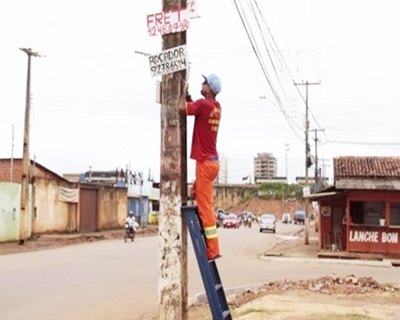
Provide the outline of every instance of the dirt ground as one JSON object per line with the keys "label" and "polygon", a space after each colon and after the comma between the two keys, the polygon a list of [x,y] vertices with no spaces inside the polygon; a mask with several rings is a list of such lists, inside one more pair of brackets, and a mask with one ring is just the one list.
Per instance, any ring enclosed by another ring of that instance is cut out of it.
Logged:
{"label": "dirt ground", "polygon": [[[338,277],[333,274],[321,278],[295,281],[284,280],[267,283],[255,290],[249,290],[235,296],[227,297],[233,319],[250,320],[262,319],[285,320],[318,320],[322,319],[333,320],[345,320],[400,319],[400,287],[388,284],[383,285],[378,283],[371,277],[358,278],[352,275],[345,277]],[[205,320],[211,318],[209,309],[207,305],[191,305],[189,319]]]}
{"label": "dirt ground", "polygon": [[[276,320],[400,320],[400,284],[380,284],[371,277],[357,277],[351,274],[345,277],[339,277],[333,274],[329,274],[324,277],[313,279],[307,279],[296,281],[284,280],[265,283],[262,287],[244,292],[234,296],[227,296],[229,306],[233,319],[248,320],[259,320],[263,319]],[[295,241],[280,241],[272,248],[264,253],[264,255],[304,258],[316,258],[318,254],[318,245],[317,234],[311,224],[308,245],[304,245],[304,233],[299,234],[299,238]],[[208,305],[192,305],[189,310],[189,320],[205,320],[212,319]]]}
{"label": "dirt ground", "polygon": [[364,297],[364,295],[352,295],[350,299],[348,295],[324,295],[313,293],[291,291],[287,293],[268,295],[256,300],[233,312],[233,319],[263,319],[286,320],[290,319],[305,320],[345,320],[400,319],[400,311],[398,305],[399,296],[390,295],[374,294]]}
{"label": "dirt ground", "polygon": [[[54,234],[49,234],[37,235],[26,241],[23,245],[19,245],[16,241],[4,243],[0,243],[0,255],[25,252],[49,249],[56,248],[62,246],[86,242],[89,242],[113,239],[123,239],[124,233],[124,229],[119,230],[110,230],[98,232],[86,233]],[[137,237],[141,237],[150,236],[158,234],[158,225],[148,225],[140,228],[137,233]]]}
{"label": "dirt ground", "polygon": [[251,212],[254,214],[271,213],[275,215],[276,219],[281,219],[283,213],[286,212],[292,213],[297,210],[304,209],[304,204],[297,201],[291,201],[283,202],[280,200],[267,200],[259,197],[255,197],[245,202],[241,203],[231,210],[234,213],[238,214],[245,211]]}

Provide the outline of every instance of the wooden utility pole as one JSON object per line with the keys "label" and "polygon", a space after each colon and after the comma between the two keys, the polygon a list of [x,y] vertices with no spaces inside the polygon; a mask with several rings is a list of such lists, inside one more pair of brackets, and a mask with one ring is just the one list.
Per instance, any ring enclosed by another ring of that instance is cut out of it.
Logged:
{"label": "wooden utility pole", "polygon": [[[179,113],[178,107],[182,91],[186,89],[182,86],[182,80],[186,78],[186,70],[162,76],[161,93],[161,141],[160,196],[159,241],[159,282],[158,286],[159,304],[159,320],[186,320],[188,316],[188,287],[187,282],[188,278],[187,263],[187,228],[181,213],[181,206],[187,202],[187,174],[186,151],[186,116]],[[186,31],[173,33],[162,36],[162,47],[163,51],[186,44]],[[162,7],[164,12],[175,9],[186,7],[186,0],[162,0]]]}
{"label": "wooden utility pole", "polygon": [[[306,82],[296,83],[293,84],[298,85],[305,85],[306,87],[306,96],[305,103],[306,107],[305,118],[305,182],[304,189],[305,189],[309,188],[308,175],[309,160],[310,153],[309,138],[308,134],[309,130],[309,124],[308,115],[309,111],[308,100],[308,89],[309,85],[318,85],[321,83],[319,82],[311,83],[307,81]],[[309,227],[308,206],[308,201],[309,200],[305,199],[305,244],[308,245],[309,243]]]}
{"label": "wooden utility pole", "polygon": [[30,111],[30,90],[31,68],[31,57],[37,57],[41,56],[36,52],[34,52],[29,48],[20,48],[21,51],[25,52],[28,56],[27,81],[26,92],[25,115],[24,127],[23,150],[22,166],[21,187],[21,202],[20,209],[19,232],[19,239],[18,243],[22,246],[25,242],[26,236],[26,230],[27,210],[29,202],[29,189],[30,177],[29,170],[30,166],[29,149],[29,141]]}

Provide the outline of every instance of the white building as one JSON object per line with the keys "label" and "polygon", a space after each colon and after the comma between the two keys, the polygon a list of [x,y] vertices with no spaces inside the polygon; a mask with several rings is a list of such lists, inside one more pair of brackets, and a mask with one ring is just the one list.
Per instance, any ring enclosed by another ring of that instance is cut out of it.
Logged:
{"label": "white building", "polygon": [[272,153],[258,153],[256,157],[254,159],[254,180],[256,184],[260,180],[266,180],[271,179],[277,176],[277,158],[273,157]]}

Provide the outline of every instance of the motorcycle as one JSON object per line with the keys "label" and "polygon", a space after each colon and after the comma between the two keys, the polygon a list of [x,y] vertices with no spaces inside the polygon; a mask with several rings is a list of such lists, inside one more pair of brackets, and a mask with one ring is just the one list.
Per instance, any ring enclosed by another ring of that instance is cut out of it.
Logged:
{"label": "motorcycle", "polygon": [[252,222],[251,218],[247,218],[247,227],[251,228],[252,226]]}
{"label": "motorcycle", "polygon": [[129,238],[132,242],[135,240],[135,236],[136,232],[133,227],[130,227],[128,223],[125,223],[125,227],[124,242],[127,242]]}
{"label": "motorcycle", "polygon": [[252,225],[252,221],[250,217],[246,217],[241,219],[244,226],[247,227],[251,228]]}

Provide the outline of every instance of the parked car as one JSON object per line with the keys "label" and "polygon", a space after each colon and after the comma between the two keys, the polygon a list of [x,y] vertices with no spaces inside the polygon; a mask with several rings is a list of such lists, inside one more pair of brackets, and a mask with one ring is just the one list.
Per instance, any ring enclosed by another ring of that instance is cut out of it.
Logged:
{"label": "parked car", "polygon": [[260,232],[267,231],[271,230],[274,234],[276,231],[276,220],[274,215],[272,214],[262,214],[260,218],[259,227]]}
{"label": "parked car", "polygon": [[229,215],[225,217],[222,223],[222,226],[225,228],[239,228],[240,224],[240,221],[238,217],[234,214],[229,214]]}
{"label": "parked car", "polygon": [[294,224],[304,224],[305,222],[305,211],[303,210],[299,210],[295,211],[293,218]]}
{"label": "parked car", "polygon": [[282,218],[282,223],[288,224],[292,223],[292,218],[290,213],[283,213]]}

